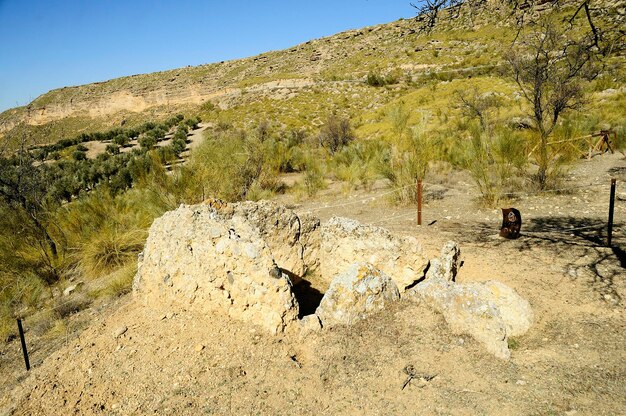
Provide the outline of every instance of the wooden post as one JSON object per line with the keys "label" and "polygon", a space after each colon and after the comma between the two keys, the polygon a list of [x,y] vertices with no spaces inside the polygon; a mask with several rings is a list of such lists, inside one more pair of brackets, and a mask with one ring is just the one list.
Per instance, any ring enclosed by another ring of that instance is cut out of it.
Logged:
{"label": "wooden post", "polygon": [[17,318],[18,329],[20,337],[23,354],[25,363],[26,369],[28,372],[30,370],[30,366],[28,354],[25,339],[24,333],[21,321],[21,319]]}
{"label": "wooden post", "polygon": [[611,181],[610,199],[609,212],[608,225],[607,242],[607,246],[611,248],[612,242],[612,232],[613,228],[614,210],[615,193],[616,187],[616,180],[614,177]]}
{"label": "wooden post", "polygon": [[418,226],[422,226],[422,181],[418,179],[417,186],[417,222]]}

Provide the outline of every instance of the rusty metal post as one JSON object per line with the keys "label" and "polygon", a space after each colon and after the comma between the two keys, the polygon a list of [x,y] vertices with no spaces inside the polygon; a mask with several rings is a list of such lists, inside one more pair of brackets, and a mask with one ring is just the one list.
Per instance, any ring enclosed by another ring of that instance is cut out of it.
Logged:
{"label": "rusty metal post", "polygon": [[611,248],[612,242],[612,232],[613,228],[614,210],[615,195],[616,187],[616,180],[614,177],[611,181],[610,199],[609,212],[608,225],[607,242],[607,246]]}
{"label": "rusty metal post", "polygon": [[417,225],[420,226],[422,225],[422,181],[418,179],[417,186]]}
{"label": "rusty metal post", "polygon": [[27,348],[26,345],[24,333],[22,325],[21,319],[17,318],[17,322],[21,343],[23,353],[26,369],[28,371],[30,370],[30,366]]}

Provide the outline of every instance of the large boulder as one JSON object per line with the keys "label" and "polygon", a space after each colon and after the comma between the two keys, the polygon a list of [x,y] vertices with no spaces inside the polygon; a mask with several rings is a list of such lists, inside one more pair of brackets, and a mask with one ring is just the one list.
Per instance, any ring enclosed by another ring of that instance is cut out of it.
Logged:
{"label": "large boulder", "polygon": [[392,277],[401,293],[407,288],[423,277],[429,262],[424,254],[420,243],[413,237],[398,237],[391,234],[388,230],[379,227],[364,225],[352,219],[334,217],[322,226],[320,264],[321,274],[327,278],[331,278],[344,271],[352,264],[356,262],[367,262]]}
{"label": "large boulder", "polygon": [[[270,203],[244,203],[218,207],[206,205],[182,206],[153,221],[133,285],[135,295],[150,307],[204,311],[222,309],[231,317],[260,324],[271,332],[280,332],[298,318],[298,304],[293,294],[291,277],[297,277],[305,272],[309,266],[305,260],[307,249],[301,238],[303,222],[294,212]],[[318,228],[314,220],[306,219],[305,224],[311,234]],[[316,239],[309,234],[307,243]]]}
{"label": "large boulder", "polygon": [[323,327],[329,327],[337,325],[349,325],[361,320],[374,313],[383,309],[390,303],[398,300],[400,296],[397,286],[389,276],[368,263],[358,262],[349,266],[346,271],[337,275],[332,282],[315,313],[321,322]]}
{"label": "large boulder", "polygon": [[468,334],[484,345],[487,350],[499,358],[507,359],[511,356],[508,347],[508,337],[524,334],[529,328],[533,319],[532,309],[527,301],[519,296],[513,289],[499,282],[493,281],[474,283],[459,284],[440,278],[432,278],[416,285],[411,291],[409,295],[422,301],[442,314],[453,332]]}

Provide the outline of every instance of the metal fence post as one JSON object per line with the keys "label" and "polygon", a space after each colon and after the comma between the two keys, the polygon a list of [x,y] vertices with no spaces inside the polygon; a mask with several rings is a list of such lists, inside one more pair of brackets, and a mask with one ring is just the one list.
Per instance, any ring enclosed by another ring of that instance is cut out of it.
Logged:
{"label": "metal fence post", "polygon": [[607,246],[611,248],[612,242],[612,233],[613,229],[614,209],[615,195],[616,187],[616,180],[614,177],[611,181],[610,199],[609,212],[608,225],[607,242]]}
{"label": "metal fence post", "polygon": [[30,370],[30,366],[27,348],[26,345],[24,333],[22,325],[21,319],[17,318],[17,322],[21,343],[26,369],[28,371]]}
{"label": "metal fence post", "polygon": [[418,179],[417,186],[417,222],[418,226],[422,226],[422,181]]}

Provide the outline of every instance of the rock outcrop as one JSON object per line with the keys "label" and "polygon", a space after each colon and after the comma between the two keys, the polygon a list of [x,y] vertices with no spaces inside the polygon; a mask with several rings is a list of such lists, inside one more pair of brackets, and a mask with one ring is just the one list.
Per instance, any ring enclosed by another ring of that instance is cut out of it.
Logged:
{"label": "rock outcrop", "polygon": [[508,337],[523,334],[529,329],[533,319],[532,309],[527,301],[519,296],[513,289],[499,282],[494,281],[460,284],[439,278],[428,279],[414,287],[408,295],[422,301],[442,314],[453,332],[468,334],[484,345],[487,350],[499,358],[507,359],[511,356],[508,347]]}
{"label": "rock outcrop", "polygon": [[426,276],[429,280],[430,278],[441,279],[448,281],[455,281],[460,265],[460,261],[461,251],[457,244],[453,241],[448,241],[443,247],[439,258],[430,259],[430,264]]}
{"label": "rock outcrop", "polygon": [[298,304],[292,290],[291,276],[297,277],[306,271],[308,267],[305,257],[312,258],[306,245],[300,240],[302,222],[307,226],[309,242],[315,240],[315,234],[319,221],[308,219],[303,221],[293,212],[271,203],[242,203],[217,208],[206,205],[182,206],[153,221],[133,285],[134,293],[150,307],[206,311],[218,309],[225,310],[230,317],[260,324],[271,332],[281,332],[298,317]]}
{"label": "rock outcrop", "polygon": [[[419,300],[442,313],[453,331],[470,334],[500,359],[510,357],[506,338],[522,334],[528,330],[533,320],[531,306],[508,286],[496,281],[460,284],[453,282],[459,267],[460,249],[453,241],[443,247],[440,258],[432,260],[425,280],[417,284],[424,276],[428,263],[417,240],[411,237],[395,237],[386,229],[363,225],[351,219],[333,218],[321,227],[319,219],[298,213],[270,202],[226,204],[212,199],[208,203],[191,206],[182,205],[153,222],[133,284],[134,294],[148,307],[173,313],[188,310],[203,312],[222,310],[230,317],[258,324],[273,333],[282,332],[295,323],[303,337],[325,327],[352,324],[382,309],[402,296]],[[314,314],[299,320],[299,305],[292,286],[312,270],[321,277],[323,297]]]}
{"label": "rock outcrop", "polygon": [[391,234],[388,230],[379,227],[364,225],[354,220],[338,217],[334,217],[322,226],[321,259],[321,274],[327,278],[331,278],[343,272],[352,264],[356,262],[366,262],[381,270],[393,279],[401,293],[415,282],[423,277],[428,261],[424,254],[420,243],[413,237],[398,237]]}
{"label": "rock outcrop", "polygon": [[359,262],[350,265],[346,271],[337,275],[332,282],[315,313],[321,322],[323,327],[329,327],[337,325],[349,325],[361,320],[374,313],[383,309],[392,302],[399,300],[400,296],[397,286],[389,276],[368,263]]}

